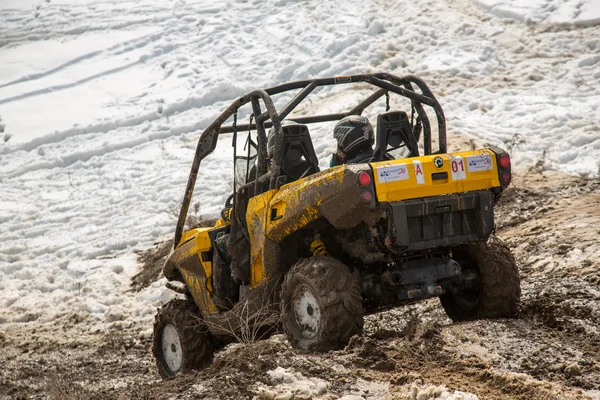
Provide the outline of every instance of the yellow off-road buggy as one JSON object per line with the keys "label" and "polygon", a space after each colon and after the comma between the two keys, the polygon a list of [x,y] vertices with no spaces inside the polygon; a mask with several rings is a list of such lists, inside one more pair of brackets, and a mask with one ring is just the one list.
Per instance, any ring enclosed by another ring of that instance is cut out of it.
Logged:
{"label": "yellow off-road buggy", "polygon": [[[492,235],[494,228],[494,202],[511,181],[510,156],[498,148],[446,153],[446,123],[442,108],[426,84],[415,76],[398,77],[383,73],[297,81],[250,93],[236,100],[200,135],[174,237],[174,251],[163,268],[169,287],[188,298],[173,300],[161,308],[155,319],[153,349],[160,374],[167,379],[187,370],[201,368],[211,361],[214,349],[236,339],[256,339],[282,327],[292,346],[302,351],[324,351],[345,345],[352,335],[361,334],[364,314],[436,296],[452,320],[505,317],[515,314],[520,297],[520,283],[515,260],[506,246]],[[234,148],[234,189],[214,227],[183,231],[200,164],[215,148],[220,134],[248,132],[246,149]],[[362,114],[365,109],[386,98],[387,110],[378,115],[373,156],[368,163],[336,166],[320,171],[308,125]],[[360,84],[375,87],[371,95],[345,113],[293,117],[292,112],[319,86]],[[254,118],[246,125],[236,123],[238,108],[249,104]],[[389,110],[389,96],[398,94],[410,106],[408,110]],[[272,96],[294,90],[295,94],[280,110],[275,107]],[[403,147],[407,158],[390,159],[388,153]],[[269,127],[274,151],[267,153]],[[433,128],[426,110],[436,118]],[[295,124],[282,124],[282,120],[294,120]],[[233,125],[223,126],[232,117]]]}

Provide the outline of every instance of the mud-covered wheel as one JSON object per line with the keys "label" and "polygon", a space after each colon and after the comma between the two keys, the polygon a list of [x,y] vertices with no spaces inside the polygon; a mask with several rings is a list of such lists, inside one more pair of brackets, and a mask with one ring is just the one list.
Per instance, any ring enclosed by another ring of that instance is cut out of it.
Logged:
{"label": "mud-covered wheel", "polygon": [[521,294],[519,273],[515,259],[507,245],[500,239],[492,235],[487,242],[483,241],[461,246],[453,250],[453,256],[461,266],[461,277],[440,297],[440,301],[448,316],[454,321],[460,321],[490,318],[498,318],[511,317],[517,314]]}
{"label": "mud-covered wheel", "polygon": [[193,301],[176,299],[169,302],[161,308],[155,318],[153,342],[153,353],[155,357],[159,374],[165,379],[170,379],[181,373],[201,369],[209,364],[213,357],[210,334],[201,319],[197,308]]}
{"label": "mud-covered wheel", "polygon": [[338,260],[325,256],[316,256],[306,259],[300,259],[286,274],[282,287],[281,298],[281,308],[283,324],[283,328],[292,346],[302,351],[325,351],[345,346],[351,336],[362,332],[363,324],[363,312],[361,292],[357,281],[346,266]]}

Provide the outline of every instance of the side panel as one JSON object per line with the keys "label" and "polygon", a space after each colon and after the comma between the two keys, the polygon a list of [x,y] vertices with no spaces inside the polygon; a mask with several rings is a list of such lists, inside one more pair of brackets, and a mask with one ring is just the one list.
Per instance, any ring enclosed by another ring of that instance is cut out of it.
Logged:
{"label": "side panel", "polygon": [[268,272],[265,267],[266,264],[264,258],[267,250],[269,240],[265,234],[267,219],[271,212],[270,202],[278,190],[270,190],[254,197],[249,200],[246,215],[246,219],[250,241],[251,288],[258,286],[262,282],[270,277]]}
{"label": "side panel", "polygon": [[272,215],[269,215],[267,227],[268,236],[272,239],[279,241],[289,235],[321,217],[321,213],[319,208],[322,203],[332,197],[341,190],[345,171],[345,167],[335,167],[283,186],[272,199],[271,203]]}
{"label": "side panel", "polygon": [[211,261],[202,261],[202,253],[212,251],[211,241],[209,235],[209,231],[214,228],[199,228],[186,232],[182,237],[182,244],[176,249],[167,262],[180,271],[191,294],[195,302],[201,310],[203,314],[209,314],[218,312],[211,298],[210,293],[212,290],[211,282],[212,270],[212,265]]}
{"label": "side panel", "polygon": [[334,227],[338,229],[345,229],[353,227],[362,222],[372,225],[384,215],[376,210],[374,199],[365,201],[361,196],[361,192],[367,190],[372,192],[372,187],[360,187],[358,183],[357,174],[362,171],[371,172],[369,164],[354,164],[334,167],[298,181],[283,186],[271,201],[271,208],[267,217],[267,236],[274,241],[280,241],[314,221],[320,218],[324,218]]}
{"label": "side panel", "polygon": [[389,202],[472,191],[489,189],[500,186],[495,154],[490,149],[480,150],[418,157],[418,158],[394,160],[374,163],[371,164],[375,177],[375,189],[378,202]]}

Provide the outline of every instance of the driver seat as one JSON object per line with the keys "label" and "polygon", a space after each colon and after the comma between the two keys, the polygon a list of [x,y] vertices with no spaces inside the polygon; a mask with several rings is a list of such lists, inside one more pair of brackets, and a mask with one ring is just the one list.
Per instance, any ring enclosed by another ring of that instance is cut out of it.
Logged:
{"label": "driver seat", "polygon": [[310,134],[306,125],[295,124],[282,126],[283,133],[282,140],[282,171],[287,179],[287,182],[292,182],[320,171],[318,164],[318,160],[316,156]]}

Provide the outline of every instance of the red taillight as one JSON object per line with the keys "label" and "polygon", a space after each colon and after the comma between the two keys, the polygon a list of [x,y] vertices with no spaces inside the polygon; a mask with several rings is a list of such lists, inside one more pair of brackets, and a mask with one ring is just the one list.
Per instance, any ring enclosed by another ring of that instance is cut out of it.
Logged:
{"label": "red taillight", "polygon": [[358,181],[361,186],[366,187],[370,185],[372,181],[370,174],[364,171],[362,171],[358,173],[357,178],[358,176]]}
{"label": "red taillight", "polygon": [[506,173],[503,173],[502,176],[502,181],[506,184],[510,183],[511,179],[510,175]]}
{"label": "red taillight", "polygon": [[361,198],[366,202],[371,202],[371,201],[373,198],[373,193],[369,191],[364,191],[362,192],[361,193]]}
{"label": "red taillight", "polygon": [[499,158],[499,163],[500,167],[504,169],[509,168],[511,164],[510,157],[508,154],[502,154]]}

